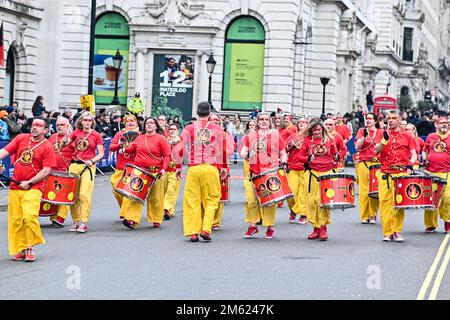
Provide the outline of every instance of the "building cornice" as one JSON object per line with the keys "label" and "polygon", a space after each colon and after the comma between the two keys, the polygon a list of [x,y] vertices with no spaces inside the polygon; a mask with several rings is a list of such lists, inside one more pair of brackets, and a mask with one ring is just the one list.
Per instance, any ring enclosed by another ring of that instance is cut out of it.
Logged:
{"label": "building cornice", "polygon": [[0,0],[0,11],[4,11],[4,12],[38,21],[43,19],[43,15],[44,9],[28,5],[17,1],[11,0]]}

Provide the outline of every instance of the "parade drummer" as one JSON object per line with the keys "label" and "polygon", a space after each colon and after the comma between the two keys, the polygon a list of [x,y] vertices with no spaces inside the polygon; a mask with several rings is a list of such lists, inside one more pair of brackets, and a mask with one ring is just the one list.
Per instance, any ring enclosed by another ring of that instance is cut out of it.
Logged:
{"label": "parade drummer", "polygon": [[405,130],[410,133],[413,137],[416,144],[416,148],[417,158],[418,158],[415,164],[414,165],[414,169],[419,169],[420,165],[419,157],[420,157],[425,146],[425,143],[423,139],[418,136],[417,130],[415,126],[413,124],[409,123],[408,125],[407,123]]}
{"label": "parade drummer", "polygon": [[[124,128],[115,135],[110,145],[110,152],[117,152],[117,158],[116,169],[115,173],[111,176],[110,180],[112,185],[113,190],[113,194],[120,208],[122,207],[123,200],[123,196],[114,190],[121,178],[126,165],[127,164],[132,164],[134,161],[135,154],[125,152],[125,150],[136,138],[139,133],[139,127],[137,119],[133,114],[128,114],[123,117]],[[124,217],[120,216],[121,220]]]}
{"label": "parade drummer", "polygon": [[[52,168],[57,171],[67,173],[71,162],[71,158],[73,153],[73,147],[70,145],[65,146],[64,140],[67,140],[72,132],[72,128],[68,119],[64,117],[58,117],[56,123],[57,132],[50,137],[49,141],[53,146],[56,156],[56,167]],[[64,222],[68,215],[70,209],[70,205],[57,205],[57,214],[50,217],[53,226],[58,227],[64,227]]]}
{"label": "parade drummer", "polygon": [[383,136],[383,131],[377,128],[378,118],[374,113],[367,113],[365,119],[366,127],[358,130],[355,139],[355,147],[358,153],[358,162],[356,166],[357,181],[359,185],[360,219],[362,224],[375,224],[379,207],[379,199],[369,197],[370,176],[370,167],[373,165],[379,165],[378,157],[375,153],[375,146],[380,143]]}
{"label": "parade drummer", "polygon": [[[232,141],[222,128],[208,121],[211,111],[211,105],[207,102],[203,101],[198,104],[197,113],[199,119],[185,128],[181,136],[182,141],[175,147],[173,154],[178,157],[186,154],[185,148],[187,145],[188,165],[188,170],[185,185],[183,204],[183,221],[184,237],[190,237],[190,242],[198,242],[199,236],[206,241],[211,241],[211,234],[215,213],[218,208],[221,196],[221,180],[226,179],[227,171],[223,166],[218,169],[217,165],[225,164],[227,160],[234,152],[234,146]],[[181,164],[181,160],[179,157],[176,162]],[[224,146],[226,146],[226,152],[224,152]],[[182,172],[178,168],[177,172]]]}
{"label": "parade drummer", "polygon": [[436,129],[436,133],[431,133],[427,138],[423,154],[423,161],[428,172],[443,179],[448,183],[443,188],[440,198],[440,204],[436,211],[427,209],[424,214],[425,232],[430,233],[435,232],[438,226],[438,212],[440,217],[444,222],[444,229],[445,233],[450,233],[450,185],[450,155],[449,151],[450,143],[449,125],[446,117],[440,117],[435,123]]}
{"label": "parade drummer", "polygon": [[284,121],[285,127],[280,133],[285,143],[286,143],[289,138],[290,137],[297,133],[297,129],[293,122],[294,115],[292,114],[285,114],[284,117]]}
{"label": "parade drummer", "polygon": [[[153,222],[153,228],[160,228],[163,218],[164,194],[164,176],[167,171],[171,157],[171,152],[169,144],[163,135],[163,129],[159,126],[157,118],[149,117],[144,121],[145,134],[139,135],[133,143],[129,147],[125,149],[125,152],[135,154],[134,165],[152,174],[156,179],[147,196],[147,222]],[[140,223],[142,214],[143,204],[124,197],[120,213],[120,216],[124,216],[123,224],[130,229],[135,229]]]}
{"label": "parade drummer", "polygon": [[296,216],[299,215],[298,225],[299,224],[305,225],[308,221],[307,217],[306,198],[305,177],[306,175],[304,165],[299,159],[299,151],[303,143],[305,131],[308,123],[306,119],[302,117],[299,119],[298,126],[299,131],[293,131],[290,136],[285,139],[286,144],[286,148],[288,155],[288,159],[287,163],[289,168],[288,178],[289,186],[295,197],[287,200],[290,211],[290,216],[289,223],[296,223]]}
{"label": "parade drummer", "polygon": [[95,184],[96,166],[96,162],[100,161],[104,156],[104,143],[100,134],[94,130],[95,123],[93,115],[88,111],[83,111],[75,123],[75,130],[70,136],[67,143],[72,145],[74,151],[72,155],[71,163],[69,167],[69,173],[75,174],[80,176],[79,194],[76,203],[71,206],[71,213],[74,223],[69,231],[73,232],[84,233],[89,229],[87,223],[90,216],[92,204],[92,198]]}
{"label": "parade drummer", "polygon": [[9,254],[13,256],[13,260],[18,261],[34,262],[36,258],[34,246],[45,243],[38,219],[42,194],[44,185],[43,181],[50,173],[52,167],[56,166],[56,160],[52,145],[44,136],[48,131],[49,124],[46,119],[37,117],[32,121],[30,134],[20,134],[8,144],[5,148],[0,150],[0,161],[11,155],[12,161],[14,158],[14,171],[10,187],[8,202],[8,232]]}
{"label": "parade drummer", "polygon": [[[248,140],[246,140],[241,152],[241,156],[249,155],[250,169],[250,175],[255,176],[269,170],[279,168],[281,164],[288,172],[287,159],[287,155],[284,142],[277,130],[270,129],[271,125],[270,113],[259,113],[257,117],[257,123],[256,132],[250,134]],[[270,239],[274,239],[274,228],[276,216],[276,211],[277,205],[275,204],[261,208],[262,222],[263,226],[267,227],[265,238]],[[260,216],[256,214],[252,214],[250,218],[250,225],[244,237],[248,238],[257,233],[258,233],[257,223],[260,221]],[[248,199],[249,203],[253,203],[253,205],[258,202],[256,193],[253,191],[252,198]]]}
{"label": "parade drummer", "polygon": [[319,239],[323,241],[328,240],[327,225],[331,223],[329,208],[321,208],[319,176],[331,174],[339,159],[339,155],[335,141],[330,135],[322,123],[320,119],[316,118],[311,120],[306,129],[304,141],[299,152],[299,160],[303,163],[306,170],[307,170],[305,184],[306,184],[307,194],[306,200],[307,204],[308,218],[313,227],[313,231],[308,237],[309,240]]}
{"label": "parade drummer", "polygon": [[417,161],[416,144],[413,138],[408,132],[401,130],[400,125],[400,118],[398,110],[390,110],[387,116],[388,126],[387,130],[383,132],[383,137],[380,143],[376,145],[375,152],[379,157],[381,167],[377,174],[379,185],[379,199],[381,208],[380,212],[382,228],[384,236],[383,241],[389,242],[393,241],[400,242],[404,241],[402,234],[404,215],[405,209],[395,209],[395,191],[393,178],[401,176],[410,175],[412,172],[414,163]]}
{"label": "parade drummer", "polygon": [[339,161],[336,165],[335,169],[340,168],[341,170],[344,166],[347,150],[346,144],[341,134],[336,131],[336,127],[335,122],[333,119],[327,119],[324,121],[324,125],[329,134],[335,141],[339,156]]}
{"label": "parade drummer", "polygon": [[[179,194],[181,183],[181,174],[182,164],[180,163],[176,165],[173,154],[169,163],[167,172],[164,178],[165,191],[163,209],[164,207],[164,220],[170,220],[175,214],[175,210]],[[176,124],[171,124],[169,127],[169,133],[167,138],[170,148],[172,152],[177,144],[182,141],[179,134],[178,128]],[[179,173],[177,175],[177,169],[179,169]]]}

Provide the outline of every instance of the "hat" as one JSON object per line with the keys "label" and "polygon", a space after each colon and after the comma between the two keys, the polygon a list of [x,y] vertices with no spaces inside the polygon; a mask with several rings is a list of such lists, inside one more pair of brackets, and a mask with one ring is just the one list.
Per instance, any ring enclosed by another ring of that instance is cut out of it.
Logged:
{"label": "hat", "polygon": [[447,117],[440,117],[435,121],[438,123],[442,121],[447,121]]}
{"label": "hat", "polygon": [[8,106],[5,110],[9,113],[7,114],[13,113],[11,112],[15,111],[15,108],[11,106]]}
{"label": "hat", "polygon": [[3,118],[4,116],[8,116],[8,112],[4,110],[1,110],[0,113],[0,118]]}

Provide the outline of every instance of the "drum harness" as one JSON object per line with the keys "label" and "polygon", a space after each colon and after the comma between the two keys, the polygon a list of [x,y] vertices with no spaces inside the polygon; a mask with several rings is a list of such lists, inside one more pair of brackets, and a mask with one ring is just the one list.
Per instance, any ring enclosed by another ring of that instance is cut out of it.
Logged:
{"label": "drum harness", "polygon": [[93,175],[92,171],[90,167],[86,166],[86,161],[82,160],[78,155],[77,152],[81,150],[78,149],[78,146],[85,142],[92,133],[94,130],[95,129],[91,129],[91,130],[86,137],[82,138],[79,143],[75,144],[77,145],[77,149],[76,147],[74,154],[77,158],[79,160],[73,160],[70,162],[78,164],[84,164],[85,166],[81,173],[80,174],[80,178],[86,170],[88,170],[90,174],[90,178],[92,182],[93,180]]}

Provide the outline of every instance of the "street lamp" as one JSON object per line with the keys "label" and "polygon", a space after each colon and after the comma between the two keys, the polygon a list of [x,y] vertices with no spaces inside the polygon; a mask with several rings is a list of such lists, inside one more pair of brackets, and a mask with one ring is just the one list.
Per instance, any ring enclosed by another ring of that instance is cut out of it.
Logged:
{"label": "street lamp", "polygon": [[325,105],[326,91],[326,87],[329,82],[330,78],[324,77],[320,78],[320,79],[323,86],[323,96],[322,113],[322,118],[325,118]]}
{"label": "street lamp", "polygon": [[390,81],[389,81],[386,86],[386,94],[389,94],[389,88],[391,85]]}
{"label": "street lamp", "polygon": [[118,95],[118,83],[120,75],[120,71],[124,58],[120,53],[119,49],[117,49],[117,51],[114,57],[113,58],[113,63],[115,71],[115,91],[113,100],[111,104],[114,105],[119,105],[120,103]]}
{"label": "street lamp", "polygon": [[211,54],[206,62],[207,72],[208,70],[209,76],[209,82],[208,97],[208,101],[211,107],[211,109],[213,108],[211,98],[212,77],[216,64],[216,60],[215,62],[212,52]]}

